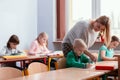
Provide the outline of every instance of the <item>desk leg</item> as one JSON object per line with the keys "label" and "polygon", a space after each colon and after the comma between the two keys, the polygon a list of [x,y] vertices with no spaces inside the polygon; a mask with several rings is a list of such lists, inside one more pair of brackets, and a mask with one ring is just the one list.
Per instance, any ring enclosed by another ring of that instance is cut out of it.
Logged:
{"label": "desk leg", "polygon": [[48,71],[50,71],[50,65],[51,59],[52,58],[48,57]]}
{"label": "desk leg", "polygon": [[55,66],[56,71],[58,68],[58,62],[54,62]]}
{"label": "desk leg", "polygon": [[23,66],[24,75],[28,75],[27,74],[26,64],[25,61],[22,61],[23,65]]}
{"label": "desk leg", "polygon": [[118,80],[120,80],[120,57],[118,57]]}

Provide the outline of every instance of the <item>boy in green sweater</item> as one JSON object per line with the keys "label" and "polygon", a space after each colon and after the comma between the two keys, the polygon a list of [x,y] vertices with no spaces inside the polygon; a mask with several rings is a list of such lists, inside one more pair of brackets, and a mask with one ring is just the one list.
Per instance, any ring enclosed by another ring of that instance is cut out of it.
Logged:
{"label": "boy in green sweater", "polygon": [[91,62],[90,58],[83,53],[85,49],[86,51],[87,47],[85,43],[82,39],[75,39],[73,45],[73,50],[69,52],[66,58],[66,65],[67,67],[71,67],[84,68],[89,68],[93,67],[93,64],[89,63]]}

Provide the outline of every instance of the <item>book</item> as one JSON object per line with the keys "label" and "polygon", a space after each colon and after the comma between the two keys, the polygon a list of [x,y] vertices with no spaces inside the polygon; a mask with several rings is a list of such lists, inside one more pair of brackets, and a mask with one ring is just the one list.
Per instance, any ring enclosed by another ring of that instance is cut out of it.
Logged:
{"label": "book", "polygon": [[114,70],[117,65],[116,66],[117,62],[111,61],[100,61],[102,62],[98,62],[95,66],[95,69],[98,70]]}
{"label": "book", "polygon": [[18,55],[14,55],[2,56],[2,57],[7,60],[9,59],[13,59],[22,58],[26,58],[27,56],[28,55],[22,53]]}
{"label": "book", "polygon": [[108,65],[104,66],[106,65],[101,66],[103,65],[98,65],[94,67],[96,68],[94,69],[99,70],[114,70],[114,66],[111,65],[110,67],[110,65],[106,66]]}

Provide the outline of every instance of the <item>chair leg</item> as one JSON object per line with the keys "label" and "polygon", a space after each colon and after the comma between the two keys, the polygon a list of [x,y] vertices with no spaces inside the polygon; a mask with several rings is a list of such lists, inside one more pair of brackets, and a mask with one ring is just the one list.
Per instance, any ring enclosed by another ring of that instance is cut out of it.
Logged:
{"label": "chair leg", "polygon": [[28,69],[26,69],[24,70],[25,76],[30,75],[28,73]]}
{"label": "chair leg", "polygon": [[48,71],[50,71],[50,65],[51,59],[52,58],[48,57]]}
{"label": "chair leg", "polygon": [[29,74],[28,73],[28,69],[26,69],[22,70],[23,77],[24,76],[28,76]]}
{"label": "chair leg", "polygon": [[54,62],[55,66],[56,71],[58,68],[58,63],[56,62]]}

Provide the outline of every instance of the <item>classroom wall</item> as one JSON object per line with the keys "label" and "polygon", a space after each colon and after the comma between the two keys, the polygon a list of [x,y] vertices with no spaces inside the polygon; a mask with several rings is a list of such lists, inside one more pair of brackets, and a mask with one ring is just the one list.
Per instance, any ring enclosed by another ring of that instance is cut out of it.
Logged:
{"label": "classroom wall", "polygon": [[49,49],[52,49],[53,51],[53,43],[52,42],[56,40],[56,0],[38,0],[38,22],[37,26],[38,24],[37,33],[38,35],[39,33],[44,31],[48,33],[49,39]]}
{"label": "classroom wall", "polygon": [[[11,35],[14,34],[18,35],[20,39],[20,45],[18,47],[21,49],[26,49],[26,48],[28,49],[31,42],[32,41],[36,38],[37,34],[37,15],[36,17],[37,13],[37,0],[0,0],[0,48],[4,46]],[[45,0],[41,0],[39,1],[43,1]]]}

